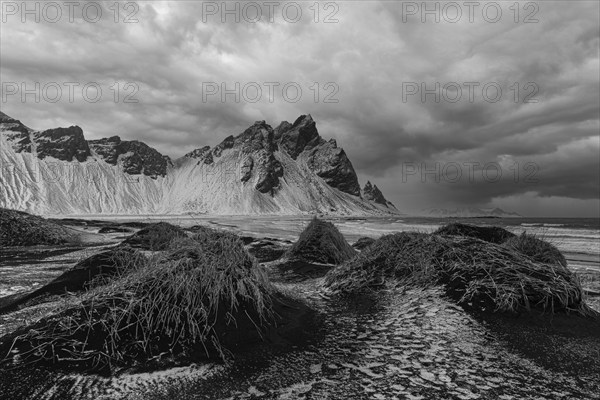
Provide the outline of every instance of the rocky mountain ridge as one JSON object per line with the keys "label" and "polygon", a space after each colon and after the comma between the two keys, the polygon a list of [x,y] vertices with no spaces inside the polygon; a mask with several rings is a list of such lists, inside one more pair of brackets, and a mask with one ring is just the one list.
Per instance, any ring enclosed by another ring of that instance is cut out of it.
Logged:
{"label": "rocky mountain ridge", "polygon": [[[178,213],[195,212],[225,214],[313,213],[354,214],[375,214],[397,212],[376,187],[361,193],[357,175],[344,150],[332,139],[327,141],[319,135],[315,122],[310,115],[301,115],[293,124],[286,121],[273,128],[264,121],[258,121],[236,136],[230,135],[214,148],[207,146],[193,150],[180,159],[172,160],[143,142],[123,140],[118,136],[86,141],[80,126],[34,131],[15,119],[0,112],[0,127],[3,164],[20,169],[16,177],[4,174],[0,178],[4,187],[0,190],[0,206],[42,213],[148,213],[155,212]],[[57,175],[70,182],[48,182],[33,179],[31,171],[48,169],[51,163],[53,169],[70,167],[69,172]],[[74,191],[86,191],[77,195]]]}
{"label": "rocky mountain ridge", "polygon": [[376,185],[372,185],[368,180],[363,189],[363,197],[367,200],[383,205],[387,207],[391,207],[395,208],[395,206],[385,198],[383,194],[380,190]]}
{"label": "rocky mountain ridge", "polygon": [[173,165],[171,160],[168,156],[164,156],[156,150],[144,143],[136,140],[130,141],[124,141],[118,136],[112,136],[112,137],[88,141],[89,147],[105,161],[112,165],[116,165],[120,161],[123,168],[124,172],[131,175],[142,174],[155,178],[159,176],[166,177],[168,165]]}
{"label": "rocky mountain ridge", "polygon": [[292,124],[284,120],[278,127],[274,129],[264,121],[258,121],[236,137],[230,136],[212,149],[208,146],[197,149],[184,156],[195,159],[206,164],[212,164],[216,158],[220,157],[225,149],[239,148],[244,156],[241,166],[242,172],[240,179],[246,183],[255,170],[259,177],[256,187],[261,193],[270,193],[279,186],[279,179],[283,177],[283,169],[281,164],[275,156],[276,152],[283,151],[294,160],[300,158],[305,161],[308,168],[324,180],[328,185],[351,195],[360,196],[360,189],[356,173],[344,150],[338,147],[334,139],[326,141],[319,135],[314,121],[310,115],[302,115]]}

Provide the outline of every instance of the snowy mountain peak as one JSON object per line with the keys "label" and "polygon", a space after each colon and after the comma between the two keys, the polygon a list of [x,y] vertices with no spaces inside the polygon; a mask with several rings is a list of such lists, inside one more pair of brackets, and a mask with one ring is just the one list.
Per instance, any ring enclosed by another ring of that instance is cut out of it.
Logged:
{"label": "snowy mountain peak", "polygon": [[297,158],[299,154],[306,150],[310,150],[325,141],[320,137],[316,127],[316,124],[310,115],[300,115],[292,125],[286,124],[278,131],[279,144],[293,159]]}
{"label": "snowy mountain peak", "polygon": [[343,192],[356,196],[360,196],[360,189],[355,171],[350,161],[343,150],[337,147],[337,142],[333,139],[326,141],[319,135],[316,124],[310,115],[302,115],[292,124],[284,120],[275,130],[265,121],[257,121],[237,136],[229,136],[213,149],[207,146],[194,150],[184,157],[197,159],[197,163],[212,164],[227,150],[232,149],[241,151],[244,156],[240,163],[241,172],[240,180],[246,183],[255,172],[259,177],[255,188],[262,193],[274,193],[279,184],[279,179],[284,175],[284,166],[278,159],[284,153],[297,163],[304,165],[331,186]]}
{"label": "snowy mountain peak", "polygon": [[[124,140],[118,136],[86,141],[80,127],[59,128],[35,132],[2,113],[0,125],[0,161],[5,165],[13,166],[18,173],[3,174],[0,178],[0,207],[14,208],[42,214],[99,213],[139,214],[156,213],[273,214],[321,213],[339,215],[396,213],[395,207],[385,200],[378,188],[374,187],[375,196],[362,198],[357,176],[349,159],[333,138],[327,142],[318,133],[315,122],[310,115],[302,115],[292,124],[284,121],[274,129],[264,121],[257,121],[237,136],[230,135],[213,148],[206,146],[192,151],[174,162],[143,142]],[[52,163],[57,179],[39,179]]]}
{"label": "snowy mountain peak", "polygon": [[151,177],[155,179],[159,176],[165,177],[167,173],[167,167],[172,164],[170,158],[164,156],[156,150],[144,143],[136,140],[130,141],[124,141],[118,136],[112,136],[112,137],[88,141],[90,148],[102,159],[106,162],[112,165],[120,165],[125,173],[132,175],[143,174]]}
{"label": "snowy mountain peak", "polygon": [[137,141],[124,141],[118,136],[89,141],[85,139],[83,131],[79,126],[71,126],[67,128],[57,128],[40,131],[35,131],[27,127],[17,120],[3,113],[0,117],[0,131],[3,137],[16,153],[30,153],[40,159],[52,158],[61,161],[70,162],[74,161],[83,162],[101,159],[111,165],[119,165],[124,173],[131,175],[143,174],[155,178],[166,175],[168,166],[173,164],[170,159],[144,143]]}
{"label": "snowy mountain peak", "polygon": [[0,111],[0,132],[9,142],[11,146],[15,151],[20,152],[24,151],[28,152],[32,152],[32,140],[31,135],[33,130],[22,124],[21,121],[15,119]]}
{"label": "snowy mountain peak", "polygon": [[57,128],[33,133],[33,142],[35,146],[36,154],[40,159],[51,157],[64,161],[73,161],[74,159],[80,162],[86,161],[91,155],[90,149],[88,143],[85,139],[81,128],[77,126],[72,126],[67,128]]}

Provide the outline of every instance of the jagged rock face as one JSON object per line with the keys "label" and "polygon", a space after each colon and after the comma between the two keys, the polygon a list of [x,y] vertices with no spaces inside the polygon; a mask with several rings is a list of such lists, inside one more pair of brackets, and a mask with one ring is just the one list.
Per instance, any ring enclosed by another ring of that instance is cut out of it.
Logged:
{"label": "jagged rock face", "polygon": [[287,121],[282,121],[274,130],[274,140],[278,143],[280,142],[283,134],[283,132],[289,131],[292,127],[293,125]]}
{"label": "jagged rock face", "polygon": [[275,158],[273,153],[264,150],[259,153],[259,157],[256,163],[256,168],[258,175],[258,181],[255,187],[261,193],[272,193],[279,185],[279,178],[283,177],[284,171],[280,162]]}
{"label": "jagged rock face", "polygon": [[82,129],[77,126],[72,126],[68,128],[59,128],[33,133],[33,140],[35,143],[38,158],[42,159],[50,156],[63,161],[72,161],[75,159],[80,162],[84,162],[91,154],[88,144],[83,135]]}
{"label": "jagged rock face", "polygon": [[298,118],[291,127],[286,121],[278,126],[279,145],[281,149],[286,151],[295,160],[303,151],[312,149],[325,141],[319,136],[315,123],[310,115],[303,115]]}
{"label": "jagged rock face", "polygon": [[230,135],[218,145],[217,145],[213,151],[213,155],[217,157],[221,156],[224,150],[232,148],[234,145],[234,136]]}
{"label": "jagged rock face", "polygon": [[204,146],[204,147],[196,149],[186,154],[184,157],[191,158],[201,158],[210,150],[210,146]]}
{"label": "jagged rock face", "polygon": [[314,121],[310,115],[302,115],[292,124],[284,120],[278,127],[274,129],[264,121],[258,121],[236,137],[230,136],[212,150],[207,146],[188,153],[185,157],[194,158],[207,164],[212,164],[215,157],[220,157],[224,150],[234,148],[240,150],[243,156],[240,162],[240,180],[247,183],[253,175],[258,177],[255,187],[262,193],[273,193],[279,185],[280,178],[284,176],[284,170],[282,164],[276,157],[275,153],[279,150],[286,153],[294,160],[301,158],[306,161],[308,168],[324,180],[328,185],[351,195],[360,196],[360,188],[355,170],[343,149],[337,147],[335,140],[326,141],[320,137]]}
{"label": "jagged rock face", "polygon": [[17,153],[24,152],[32,153],[35,149],[38,158],[43,159],[47,157],[52,157],[64,161],[73,161],[74,159],[80,162],[86,161],[91,154],[88,144],[84,137],[82,129],[77,126],[72,126],[68,128],[59,128],[42,131],[35,131],[25,126],[20,121],[0,112],[0,131],[5,138],[10,142],[11,146]]}
{"label": "jagged rock face", "polygon": [[193,150],[194,151],[188,153],[183,157],[198,159],[198,164],[202,162],[209,165],[214,163],[214,159],[222,156],[223,151],[232,148],[234,145],[234,136],[229,136],[222,142],[213,149],[209,146],[205,146],[201,148]]}
{"label": "jagged rock face", "polygon": [[213,164],[217,158],[221,157],[226,150],[235,149],[239,151],[242,157],[239,164],[240,181],[245,183],[251,180],[252,176],[257,176],[255,187],[259,192],[273,194],[279,185],[279,179],[284,175],[283,167],[274,154],[277,148],[274,138],[274,129],[264,121],[257,121],[237,137],[229,136],[213,149],[207,146],[195,150],[185,155],[185,157],[199,159],[198,163]]}
{"label": "jagged rock face", "polygon": [[12,121],[16,121],[11,117],[1,111],[0,112],[0,123],[7,123]]}
{"label": "jagged rock face", "polygon": [[121,142],[120,136],[112,136],[112,137],[96,140],[92,140],[88,141],[91,150],[92,150],[108,163],[112,165],[117,165],[119,155],[118,146]]}
{"label": "jagged rock face", "polygon": [[0,132],[10,141],[12,148],[18,153],[23,152],[32,152],[32,144],[30,136],[31,130],[24,125],[18,120],[12,118],[0,111]]}
{"label": "jagged rock face", "polygon": [[342,191],[356,196],[360,196],[360,188],[355,170],[343,149],[338,148],[335,139],[331,140],[313,149],[309,154],[307,161],[308,166],[320,177],[324,179],[327,184]]}
{"label": "jagged rock face", "polygon": [[125,172],[131,174],[143,174],[151,177],[164,176],[166,175],[168,163],[158,151],[139,141],[122,141],[118,147],[120,153],[123,154],[122,159],[123,167]]}
{"label": "jagged rock face", "polygon": [[159,176],[166,176],[168,165],[172,164],[170,159],[144,143],[137,141],[122,141],[117,135],[113,137],[89,141],[90,148],[96,152],[106,162],[112,165],[116,165],[120,162],[124,171],[130,175],[143,174],[155,178]]}
{"label": "jagged rock face", "polygon": [[198,159],[197,165],[199,165],[202,161],[206,164],[212,164],[213,162],[212,153],[209,151],[211,150],[210,146],[204,146],[204,147],[197,149],[196,149],[191,152],[187,153],[184,157]]}
{"label": "jagged rock face", "polygon": [[263,150],[268,151],[273,151],[274,148],[273,143],[273,128],[264,121],[256,121],[253,125],[246,129],[244,132],[233,139],[233,145],[238,148],[241,149],[242,153],[247,154]]}
{"label": "jagged rock face", "polygon": [[161,155],[158,151],[139,141],[122,141],[119,136],[114,136],[97,140],[86,141],[82,130],[79,126],[72,126],[68,128],[59,128],[42,131],[35,131],[27,127],[20,122],[0,112],[0,132],[16,153],[34,153],[40,160],[50,156],[63,161],[75,161],[83,162],[92,156],[92,151],[101,159],[112,165],[121,164],[125,173],[134,175],[142,174],[155,178],[159,176],[166,176],[168,166],[173,165],[169,157]]}
{"label": "jagged rock face", "polygon": [[241,180],[244,182],[248,181],[254,172],[258,177],[255,187],[261,193],[273,193],[279,185],[279,178],[283,176],[283,168],[281,164],[275,157],[274,152],[276,148],[274,141],[274,132],[271,126],[264,121],[257,121],[234,140],[234,145],[241,149],[241,153],[246,157],[251,157],[252,162],[242,162],[242,175]]}
{"label": "jagged rock face", "polygon": [[356,196],[360,196],[360,188],[355,170],[343,149],[337,147],[337,142],[333,138],[328,142],[321,138],[318,133],[315,122],[310,115],[302,115],[292,124],[285,121],[278,126],[275,132],[275,137],[281,149],[289,154],[293,159],[297,159],[301,154],[306,154],[306,161],[309,168],[325,181],[329,185],[346,193]]}
{"label": "jagged rock face", "polygon": [[240,179],[242,182],[246,182],[251,178],[253,166],[254,166],[254,161],[252,157],[253,156],[248,156],[243,159],[240,169]]}
{"label": "jagged rock face", "polygon": [[372,185],[368,180],[363,190],[363,196],[365,199],[373,202],[379,204],[386,206],[393,206],[392,202],[387,201],[380,190],[376,185]]}
{"label": "jagged rock face", "polygon": [[213,154],[214,153],[210,152],[206,154],[203,160],[204,163],[209,165],[214,163]]}

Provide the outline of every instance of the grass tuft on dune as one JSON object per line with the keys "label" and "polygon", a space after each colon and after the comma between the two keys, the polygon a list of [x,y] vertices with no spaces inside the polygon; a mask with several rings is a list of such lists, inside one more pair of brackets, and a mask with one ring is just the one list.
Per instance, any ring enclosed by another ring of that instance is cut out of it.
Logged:
{"label": "grass tuft on dune", "polygon": [[455,236],[476,238],[491,243],[500,244],[511,238],[517,236],[503,228],[495,226],[483,226],[459,223],[451,223],[441,227],[433,233],[438,235]]}
{"label": "grass tuft on dune", "polygon": [[332,223],[324,221],[314,217],[300,235],[299,239],[295,242],[285,255],[288,259],[327,264],[338,264],[351,258],[356,255],[356,251],[351,247],[336,227]]}
{"label": "grass tuft on dune", "polygon": [[583,299],[583,292],[578,276],[561,265],[536,261],[512,249],[471,238],[454,238],[435,253],[435,267],[439,272],[438,281],[445,285],[449,293],[457,298],[459,302],[483,309],[491,309],[495,311],[517,313],[536,309],[550,312],[563,311],[573,311],[584,315],[590,312]]}
{"label": "grass tuft on dune", "polygon": [[159,251],[168,249],[172,241],[178,239],[187,237],[185,231],[180,227],[164,222],[159,222],[145,226],[139,231],[129,237],[124,243],[125,243],[133,247],[154,251]]}
{"label": "grass tuft on dune", "polygon": [[352,244],[352,247],[358,250],[363,250],[370,245],[375,242],[375,239],[374,239],[370,237],[360,237],[356,242]]}
{"label": "grass tuft on dune", "polygon": [[[409,232],[402,232],[383,236],[364,249],[361,253],[331,271],[326,277],[325,282],[326,286],[336,291],[351,293],[382,285],[389,279],[415,278],[432,272],[431,266],[433,250],[445,240],[436,236],[423,233]],[[426,281],[431,280],[430,276],[422,278]]]}
{"label": "grass tuft on dune", "polygon": [[[365,249],[360,254],[329,272],[325,279],[325,286],[337,293],[357,293],[370,290],[388,283],[402,282],[422,286],[443,285],[450,296],[460,304],[481,310],[516,313],[536,309],[550,312],[563,311],[572,311],[585,315],[589,314],[590,310],[583,300],[583,292],[578,277],[562,265],[552,262],[543,262],[524,255],[525,251],[499,245],[471,237],[416,233],[398,233],[384,236]],[[533,242],[536,248],[541,245],[537,242]]]}
{"label": "grass tuft on dune", "polygon": [[29,214],[25,212],[8,209],[4,208],[0,208],[0,247],[9,246],[55,245],[58,244],[64,244],[75,240],[75,238],[62,226],[38,216]]}
{"label": "grass tuft on dune", "polygon": [[533,235],[523,232],[521,235],[513,237],[505,241],[502,246],[519,252],[538,262],[557,265],[567,268],[567,262],[563,254],[552,244],[547,241],[540,239]]}
{"label": "grass tuft on dune", "polygon": [[91,290],[55,314],[17,332],[0,346],[6,362],[56,364],[96,371],[112,371],[115,367],[145,364],[164,357],[210,357],[225,358],[228,350],[221,342],[232,344],[236,337],[261,336],[263,328],[273,318],[271,306],[272,287],[264,271],[246,251],[236,235],[205,230],[190,237],[171,240],[167,250],[148,259],[140,258],[121,275],[105,285]]}

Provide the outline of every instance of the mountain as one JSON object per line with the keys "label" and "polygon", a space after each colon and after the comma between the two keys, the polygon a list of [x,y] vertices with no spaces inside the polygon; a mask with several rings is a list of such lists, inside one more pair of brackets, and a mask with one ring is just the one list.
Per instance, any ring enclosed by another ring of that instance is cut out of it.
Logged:
{"label": "mountain", "polygon": [[395,209],[395,207],[392,203],[385,199],[384,195],[376,185],[372,185],[368,180],[363,189],[363,198],[381,205]]}
{"label": "mountain", "polygon": [[378,188],[369,183],[361,193],[357,175],[344,150],[332,139],[327,141],[320,136],[315,122],[310,115],[302,115],[293,124],[285,121],[273,128],[264,121],[258,121],[240,134],[229,136],[213,148],[206,146],[194,150],[175,161],[142,142],[114,136],[97,140],[86,140],[82,129],[77,126],[37,131],[0,112],[0,206],[41,214],[170,214],[201,213],[233,215],[274,214],[286,215],[316,213],[336,215],[372,215],[397,213],[395,207],[385,199]]}
{"label": "mountain", "polygon": [[502,218],[519,217],[523,217],[519,214],[514,212],[508,212],[498,208],[486,208],[466,207],[462,207],[452,210],[441,208],[431,208],[422,210],[420,215],[422,216],[442,218],[465,218],[488,217],[498,217]]}

